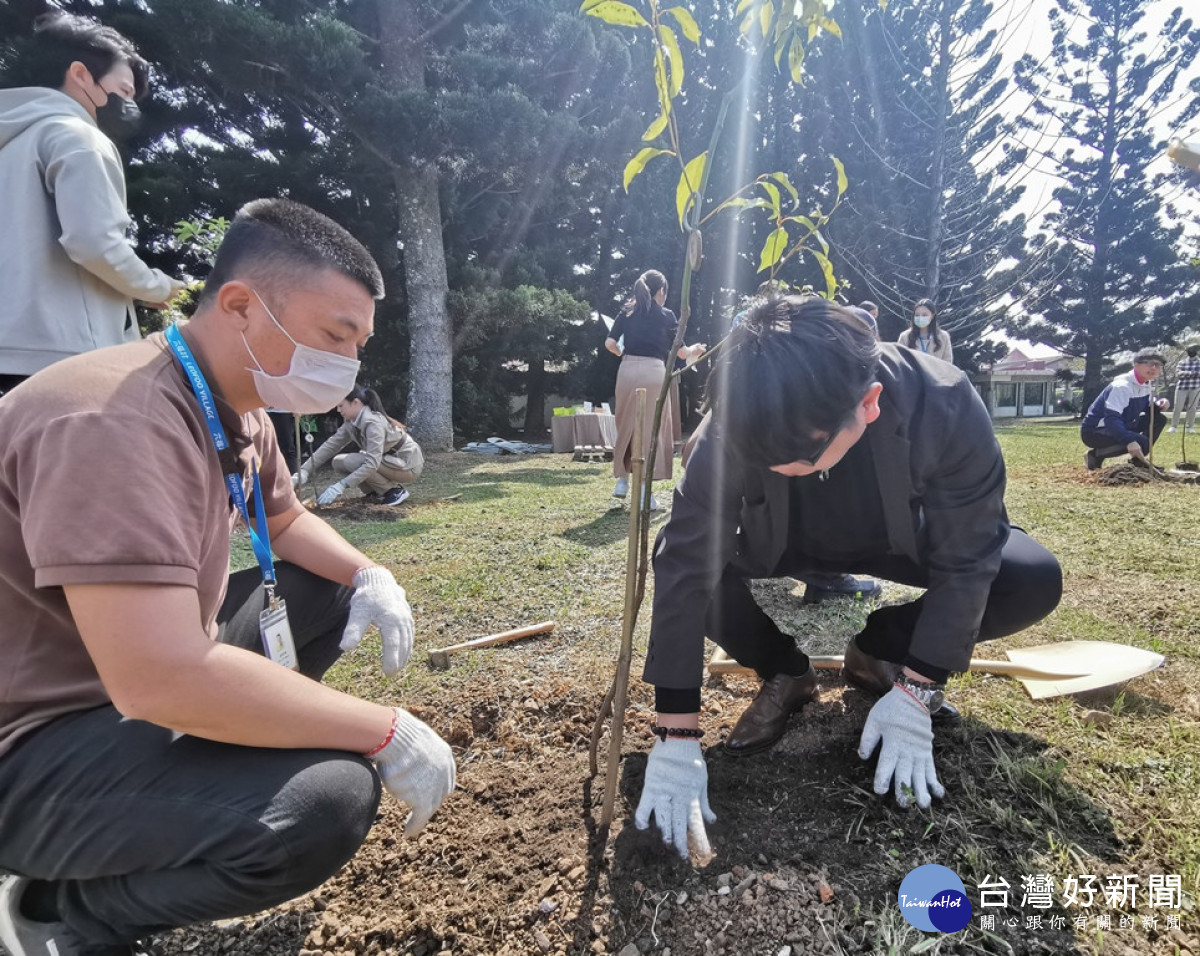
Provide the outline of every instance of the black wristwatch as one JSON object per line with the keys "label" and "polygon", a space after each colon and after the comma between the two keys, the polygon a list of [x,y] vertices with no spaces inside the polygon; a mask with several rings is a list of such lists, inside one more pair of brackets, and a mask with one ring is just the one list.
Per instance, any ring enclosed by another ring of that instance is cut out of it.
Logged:
{"label": "black wristwatch", "polygon": [[945,699],[945,684],[917,681],[902,673],[894,681],[895,685],[902,688],[923,704],[930,714],[941,708]]}

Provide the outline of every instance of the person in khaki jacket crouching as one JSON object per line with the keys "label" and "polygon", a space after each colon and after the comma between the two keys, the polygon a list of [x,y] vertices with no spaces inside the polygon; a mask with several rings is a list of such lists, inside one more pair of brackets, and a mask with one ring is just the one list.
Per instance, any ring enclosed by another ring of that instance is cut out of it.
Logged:
{"label": "person in khaki jacket crouching", "polygon": [[[410,497],[404,485],[417,479],[423,471],[424,461],[422,450],[403,424],[387,416],[377,392],[357,385],[336,408],[345,422],[333,436],[321,445],[293,478],[293,485],[297,487],[309,481],[318,468],[331,460],[334,470],[345,476],[332,484],[319,495],[317,503],[323,506],[332,503],[348,489],[361,486],[383,504],[397,506]],[[359,452],[338,454],[350,444],[357,444]]]}

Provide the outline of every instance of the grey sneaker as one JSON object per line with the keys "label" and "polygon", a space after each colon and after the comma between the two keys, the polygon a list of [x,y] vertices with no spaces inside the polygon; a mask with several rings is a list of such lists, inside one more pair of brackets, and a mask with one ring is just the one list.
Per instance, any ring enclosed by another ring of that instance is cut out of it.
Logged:
{"label": "grey sneaker", "polygon": [[399,484],[378,497],[378,503],[389,506],[395,506],[399,505],[408,499],[410,495],[409,491]]}
{"label": "grey sneaker", "polygon": [[74,942],[67,938],[69,934],[64,924],[36,922],[21,915],[20,902],[30,882],[29,878],[14,876],[2,876],[0,880],[0,942],[10,956],[72,956],[81,952]]}
{"label": "grey sneaker", "polygon": [[629,488],[629,482],[627,478],[621,478],[617,480],[612,493],[612,496],[618,498],[624,498],[627,496]]}

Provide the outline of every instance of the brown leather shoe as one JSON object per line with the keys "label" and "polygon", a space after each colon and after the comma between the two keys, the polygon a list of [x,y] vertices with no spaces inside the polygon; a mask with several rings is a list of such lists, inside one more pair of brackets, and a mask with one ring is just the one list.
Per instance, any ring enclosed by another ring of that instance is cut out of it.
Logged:
{"label": "brown leather shoe", "polygon": [[724,743],[725,750],[733,756],[742,756],[757,753],[769,748],[783,736],[790,716],[802,709],[805,704],[819,697],[817,677],[811,665],[806,673],[797,677],[780,674],[764,682],[758,694],[743,714]]}
{"label": "brown leather shoe", "polygon": [[859,649],[853,636],[845,648],[842,676],[848,683],[881,696],[889,692],[901,669],[901,665],[879,659],[869,655]]}

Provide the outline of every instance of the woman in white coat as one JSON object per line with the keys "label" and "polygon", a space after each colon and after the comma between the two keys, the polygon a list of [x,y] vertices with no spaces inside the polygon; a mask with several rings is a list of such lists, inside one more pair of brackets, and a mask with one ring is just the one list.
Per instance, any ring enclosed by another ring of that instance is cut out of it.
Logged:
{"label": "woman in white coat", "polygon": [[920,351],[953,364],[952,344],[949,334],[938,326],[934,304],[930,299],[921,299],[915,304],[913,318],[909,327],[898,338],[898,343],[915,351]]}

